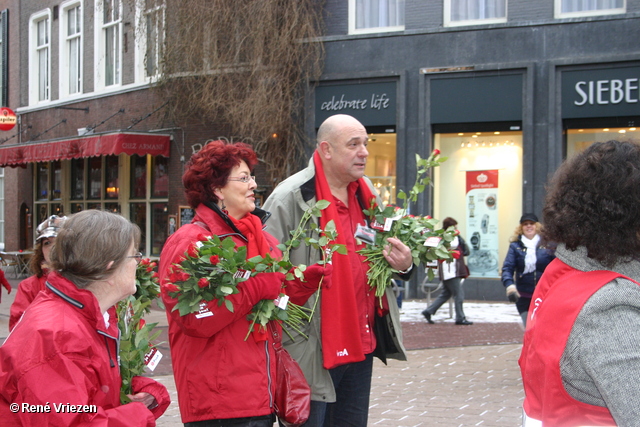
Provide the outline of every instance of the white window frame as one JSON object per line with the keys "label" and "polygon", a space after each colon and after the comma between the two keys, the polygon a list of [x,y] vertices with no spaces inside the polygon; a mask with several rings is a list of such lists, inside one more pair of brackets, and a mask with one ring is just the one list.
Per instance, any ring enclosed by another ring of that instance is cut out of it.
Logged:
{"label": "white window frame", "polygon": [[[33,105],[50,102],[51,98],[51,9],[46,9],[31,15],[29,22],[29,105]],[[46,68],[46,80],[45,95],[43,99],[40,99],[40,70],[39,53],[46,48],[46,57],[47,61]],[[45,44],[38,46],[38,24],[47,19],[47,34],[48,40]]]}
{"label": "white window frame", "polygon": [[[123,63],[123,4],[122,0],[111,0],[118,6],[118,19],[111,21],[105,25],[103,20],[104,8],[104,0],[96,0],[94,17],[95,41],[95,57],[94,78],[96,91],[106,91],[119,89],[122,85]],[[115,74],[115,80],[112,84],[107,84],[106,76],[107,58],[106,46],[107,32],[111,28],[116,28],[117,32],[115,54],[114,58],[116,62],[114,70]]]}
{"label": "white window frame", "polygon": [[443,23],[444,27],[455,27],[460,26],[479,25],[483,25],[505,23],[507,22],[508,14],[508,0],[504,0],[505,6],[505,16],[498,18],[478,19],[455,21],[451,20],[451,2],[454,0],[444,0],[443,7],[444,15],[443,19]]}
{"label": "white window frame", "polygon": [[145,10],[145,0],[136,0],[136,19],[139,29],[136,33],[135,41],[136,39],[135,73],[137,82],[150,82],[160,76],[162,71],[160,62],[162,53],[164,49],[164,42],[166,34],[166,0],[161,0],[161,5],[149,10],[155,12],[160,12],[160,18],[161,22],[157,29],[161,30],[161,34],[157,34],[156,43],[155,57],[156,65],[156,73],[152,75],[147,75],[147,49],[149,41],[147,35],[147,19],[148,10]]}
{"label": "white window frame", "polygon": [[[377,27],[365,28],[356,29],[356,0],[349,0],[348,5],[348,30],[349,34],[361,34],[378,33],[385,32],[404,31],[405,27],[404,25],[390,26]],[[406,9],[406,0],[405,1],[405,11]],[[406,20],[406,14],[405,17]]]}
{"label": "white window frame", "polygon": [[[84,50],[83,46],[84,34],[83,16],[84,6],[82,0],[72,0],[61,4],[60,9],[60,25],[59,50],[60,54],[59,69],[59,82],[60,98],[81,96],[83,92],[83,62]],[[71,78],[71,69],[70,65],[72,60],[70,53],[70,44],[72,39],[78,39],[78,51],[75,59],[78,63],[78,91],[72,93],[70,80]],[[80,8],[80,15],[79,32],[70,37],[68,34],[68,12],[76,7]]]}
{"label": "white window frame", "polygon": [[623,6],[620,8],[602,9],[583,11],[562,13],[562,4],[564,0],[555,0],[554,11],[554,17],[557,19],[570,18],[583,17],[602,16],[607,15],[622,14],[626,13],[627,0],[623,0]]}

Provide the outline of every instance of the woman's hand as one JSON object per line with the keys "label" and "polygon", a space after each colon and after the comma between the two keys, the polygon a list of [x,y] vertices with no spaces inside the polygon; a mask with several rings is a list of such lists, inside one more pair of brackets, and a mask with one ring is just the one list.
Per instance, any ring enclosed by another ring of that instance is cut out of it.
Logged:
{"label": "woman's hand", "polygon": [[145,392],[140,392],[133,395],[126,395],[134,402],[140,402],[144,404],[148,409],[152,409],[158,406],[158,404],[154,396],[149,393]]}

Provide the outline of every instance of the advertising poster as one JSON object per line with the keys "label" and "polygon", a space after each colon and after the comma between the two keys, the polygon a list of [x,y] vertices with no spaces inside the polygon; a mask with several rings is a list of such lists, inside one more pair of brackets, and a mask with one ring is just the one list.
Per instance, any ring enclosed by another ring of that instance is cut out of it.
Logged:
{"label": "advertising poster", "polygon": [[498,230],[497,223],[498,219],[497,200],[499,170],[484,170],[482,171],[466,171],[466,200],[467,230],[464,236],[471,252],[466,261],[472,277],[499,278],[498,247]]}

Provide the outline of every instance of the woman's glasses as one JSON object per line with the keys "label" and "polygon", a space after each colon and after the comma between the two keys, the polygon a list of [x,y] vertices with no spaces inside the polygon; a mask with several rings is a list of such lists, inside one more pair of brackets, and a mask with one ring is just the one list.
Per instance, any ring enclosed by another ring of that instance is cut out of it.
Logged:
{"label": "woman's glasses", "polygon": [[242,175],[244,176],[236,177],[230,177],[229,176],[228,181],[236,181],[244,183],[249,183],[252,179],[255,183],[256,179],[255,176],[247,175]]}
{"label": "woman's glasses", "polygon": [[141,264],[140,263],[143,257],[143,255],[141,252],[137,252],[136,254],[131,256],[127,256],[127,258],[134,258],[137,264]]}

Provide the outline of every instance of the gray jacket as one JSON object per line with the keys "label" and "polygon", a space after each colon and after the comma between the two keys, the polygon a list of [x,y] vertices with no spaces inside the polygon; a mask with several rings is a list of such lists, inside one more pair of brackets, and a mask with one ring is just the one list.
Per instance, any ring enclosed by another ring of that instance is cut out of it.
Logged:
{"label": "gray jacket", "polygon": [[[586,302],[575,321],[560,362],[561,377],[566,390],[574,399],[590,404],[608,408],[619,426],[640,426],[640,344],[640,286],[625,279],[618,278],[602,287]],[[606,268],[596,261],[587,257],[586,247],[579,247],[573,252],[561,244],[557,247],[556,256],[568,265],[581,271],[610,270],[620,273],[636,281],[640,281],[640,261],[636,260],[617,264],[612,268]]]}
{"label": "gray jacket", "polygon": [[[308,167],[288,178],[277,186],[265,203],[264,208],[272,214],[265,230],[276,237],[280,242],[284,242],[290,238],[290,231],[296,229],[305,211],[316,202],[315,187],[315,169],[312,158]],[[329,371],[323,368],[320,328],[320,301],[318,301],[314,316],[304,332],[309,338],[308,340],[290,331],[294,338],[293,342],[286,334],[283,334],[283,344],[292,357],[299,363],[312,390],[311,399],[328,403],[337,401]],[[406,352],[402,343],[402,333],[398,309],[393,292],[389,286],[386,292],[389,303],[390,315],[385,317],[386,324],[398,352],[389,354],[385,357],[402,360],[406,360]],[[291,262],[296,265],[300,264],[311,265],[321,260],[321,252],[301,244],[300,247],[291,252]],[[316,303],[317,293],[310,297],[305,306],[311,307]],[[377,194],[371,182],[365,178],[373,194]],[[312,219],[318,225],[318,217]],[[378,197],[378,204],[382,204]]]}

